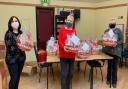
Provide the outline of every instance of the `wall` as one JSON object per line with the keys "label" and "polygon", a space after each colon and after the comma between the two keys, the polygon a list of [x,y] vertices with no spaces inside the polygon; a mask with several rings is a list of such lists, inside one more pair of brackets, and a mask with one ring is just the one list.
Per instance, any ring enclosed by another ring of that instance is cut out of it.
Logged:
{"label": "wall", "polygon": [[[108,19],[109,21],[110,17],[113,17],[118,18],[118,16],[123,16],[124,18],[120,20],[117,20],[119,24],[120,23],[124,23],[126,29],[127,11],[127,7],[126,6],[122,7],[117,7],[113,8],[99,9],[96,10],[92,9],[81,9],[81,18],[76,23],[76,28],[78,36],[82,39],[96,39],[94,38],[100,39],[103,32],[106,28],[108,23]],[[5,31],[7,30],[7,23],[10,16],[14,15],[18,16],[22,23],[23,27],[22,29],[23,29],[31,31],[34,41],[36,41],[36,20],[35,11],[35,7],[29,6],[24,6],[6,5],[0,5],[0,12],[1,10],[0,19],[1,22],[0,27],[1,31],[0,32],[0,41],[3,41]],[[51,5],[56,5],[61,6],[61,5],[77,7],[97,7],[113,5],[118,4],[128,3],[128,1],[126,0],[113,0],[105,2],[99,3],[93,4],[95,3],[90,3],[76,2],[72,2],[55,0],[51,0],[50,6]],[[12,2],[23,3],[27,3],[40,4],[40,1],[38,0],[0,0],[0,2]],[[27,52],[27,59],[28,61],[32,60],[36,60],[35,59],[34,51],[33,50],[29,52]]]}
{"label": "wall", "polygon": [[128,0],[109,0],[104,2],[98,3],[97,2],[96,7],[106,6],[110,6],[119,4],[123,4],[128,3]]}
{"label": "wall", "polygon": [[[18,17],[19,17],[20,20],[22,24],[22,30],[30,31],[32,34],[33,40],[36,41],[36,21],[35,16],[36,18],[35,13],[35,8],[33,7],[17,6],[4,5],[0,5],[0,12],[1,10],[0,19],[0,30],[1,28],[0,33],[0,41],[3,41],[4,39],[4,35],[7,29],[8,23],[9,18],[14,15]],[[33,52],[35,51],[30,51],[32,52],[27,52],[27,60],[30,60],[34,57]]]}
{"label": "wall", "polygon": [[[54,0],[50,0],[50,5],[54,5],[65,6],[71,6],[75,7],[73,6],[78,7],[76,6],[81,7],[91,7],[89,6],[93,7],[96,5],[94,3],[90,3],[78,2],[68,1]],[[29,3],[36,4],[40,4],[40,0],[0,0],[0,2],[11,2],[24,3]]]}
{"label": "wall", "polygon": [[[97,36],[100,40],[102,33],[103,35],[104,30],[108,27],[108,23],[111,18],[115,18],[117,22],[117,24],[124,24],[124,34],[123,32],[125,38],[125,34],[127,22],[127,10],[128,10],[127,6],[123,6],[125,7],[121,7],[109,8],[96,10],[96,29],[99,31],[96,31],[95,35],[96,33],[96,38]],[[120,16],[123,16],[123,19],[119,19]],[[125,42],[125,39],[124,40]]]}
{"label": "wall", "polygon": [[95,10],[81,9],[81,14],[80,21],[76,21],[76,27],[77,33],[81,40],[82,38],[82,40],[89,39],[94,39],[95,37],[95,33],[94,35],[95,31],[94,32],[95,28],[95,18],[96,20],[95,15]]}
{"label": "wall", "polygon": [[97,5],[94,3],[86,3],[88,2],[84,3],[86,2],[81,2],[71,1],[67,1],[55,0],[51,0],[50,6],[51,5],[56,5],[63,6],[67,6],[80,7],[95,7]]}
{"label": "wall", "polygon": [[[123,32],[124,36],[124,42],[125,40],[125,34],[127,23],[127,18],[128,20],[127,16],[128,12],[127,14],[128,10],[128,6],[123,6],[119,7],[113,7],[109,8],[97,9],[95,14],[96,16],[96,22],[95,20],[96,24],[95,22],[96,28],[98,31],[95,32],[97,38],[100,39],[101,39],[102,35],[104,31],[108,26],[108,23],[111,18],[115,18],[117,22],[117,24],[124,24],[124,34]],[[101,7],[110,6],[122,4],[126,4],[127,3],[128,5],[128,0],[111,0],[107,1],[99,3],[96,4],[96,7]],[[119,16],[123,16],[123,19],[118,19]]]}
{"label": "wall", "polygon": [[[33,40],[36,41],[36,20],[35,11],[35,7],[27,6],[23,6],[7,5],[0,5],[0,9],[1,13],[0,16],[1,21],[2,21],[0,25],[0,29],[3,29],[0,32],[0,41],[3,41],[4,39],[4,33],[6,32],[7,28],[8,21],[11,16],[13,15],[18,16],[22,24],[22,29],[25,30],[29,30],[32,34]],[[89,38],[89,33],[90,35],[92,31],[93,33],[94,24],[93,20],[94,12],[93,10],[88,10],[82,9],[81,12],[81,17],[80,21],[77,21],[76,25],[77,33],[78,31],[78,36],[82,39]],[[31,52],[27,52],[27,61],[34,60],[35,60],[34,50],[29,51]],[[10,2],[26,3],[29,3],[30,0],[23,1],[21,0],[14,0]],[[76,2],[73,4],[80,6],[80,2],[78,5]],[[3,0],[6,2],[11,1],[9,0]],[[92,24],[91,26],[87,26],[91,23]],[[37,4],[39,2],[32,2]],[[56,5],[60,4],[58,3],[58,1]],[[70,3],[69,5],[71,6],[72,4]],[[83,3],[81,3],[81,5],[82,7]],[[89,7],[90,4],[87,3]],[[68,5],[68,2],[64,2],[67,3]],[[0,0],[0,1],[4,1],[2,0]],[[52,3],[55,4],[55,2]]]}
{"label": "wall", "polygon": [[[28,3],[39,4],[40,2],[40,0],[0,0],[0,2],[11,2],[24,3]],[[51,0],[51,1],[52,1],[53,0]]]}

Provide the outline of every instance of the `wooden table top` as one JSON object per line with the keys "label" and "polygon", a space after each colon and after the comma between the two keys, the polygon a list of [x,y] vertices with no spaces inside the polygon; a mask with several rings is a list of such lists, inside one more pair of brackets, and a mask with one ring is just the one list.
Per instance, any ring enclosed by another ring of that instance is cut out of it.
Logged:
{"label": "wooden table top", "polygon": [[[103,53],[99,53],[101,54],[93,54],[88,57],[85,59],[75,58],[75,61],[80,61],[93,60],[105,60],[112,59],[114,57],[110,57],[110,56]],[[55,63],[60,62],[60,60],[58,56],[53,55],[51,56],[47,56],[47,63]]]}

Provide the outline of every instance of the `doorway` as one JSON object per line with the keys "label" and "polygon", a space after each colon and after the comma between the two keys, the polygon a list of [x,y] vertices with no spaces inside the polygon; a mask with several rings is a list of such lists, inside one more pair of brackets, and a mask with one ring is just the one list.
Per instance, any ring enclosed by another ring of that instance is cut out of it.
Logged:
{"label": "doorway", "polygon": [[46,46],[47,42],[50,38],[52,35],[53,37],[54,31],[54,8],[50,7],[51,8],[46,8],[36,7],[36,22],[37,30],[36,28],[37,32],[36,30],[37,34],[37,45],[38,49],[42,49],[46,50]]}

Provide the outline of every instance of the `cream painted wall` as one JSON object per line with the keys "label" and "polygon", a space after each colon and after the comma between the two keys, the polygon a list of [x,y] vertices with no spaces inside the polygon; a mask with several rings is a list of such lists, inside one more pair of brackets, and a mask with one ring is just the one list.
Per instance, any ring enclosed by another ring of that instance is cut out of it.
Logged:
{"label": "cream painted wall", "polygon": [[63,1],[55,0],[51,0],[50,6],[51,5],[61,5],[59,6],[63,5],[61,6],[67,6],[80,7],[95,7],[97,5],[95,3],[91,3],[83,2],[79,2],[67,1]]}
{"label": "cream painted wall", "polygon": [[[127,6],[123,6],[125,7],[116,7],[112,8],[100,9],[96,10],[96,14],[95,12],[96,18],[96,22],[95,20],[96,24],[96,29],[99,31],[95,32],[97,38],[98,36],[98,39],[101,39],[101,36],[106,28],[108,27],[108,22],[110,19],[111,18],[115,18],[117,22],[117,24],[124,24],[124,37],[125,37],[125,33],[127,21],[127,16],[128,12],[127,14],[128,8]],[[128,0],[111,0],[107,1],[99,3],[96,4],[96,7],[108,6],[120,4],[124,4],[128,3]],[[119,16],[123,16],[123,19],[118,19]],[[125,42],[125,38],[124,39]]]}
{"label": "cream painted wall", "polygon": [[[22,30],[30,31],[32,34],[33,40],[36,41],[36,21],[35,16],[36,18],[35,13],[35,8],[33,7],[17,6],[1,5],[0,6],[0,12],[1,10],[0,18],[0,22],[1,20],[0,25],[0,30],[1,28],[0,33],[0,41],[3,41],[4,39],[4,35],[7,29],[8,23],[9,18],[14,15],[18,17],[19,17],[20,20],[22,24]],[[27,60],[30,60],[34,59],[35,55],[33,55],[34,53],[33,49],[32,51],[28,52],[27,53]]]}
{"label": "cream painted wall", "polygon": [[[117,22],[117,24],[124,24],[124,33],[126,29],[127,16],[127,12],[128,8],[126,6],[124,7],[118,7],[112,8],[102,9],[96,10],[96,29],[99,30],[95,32],[97,33],[95,33],[99,39],[100,37],[101,39],[101,36],[106,28],[108,27],[108,23],[111,18],[115,18]],[[123,16],[123,19],[118,19],[119,16]]]}
{"label": "cream painted wall", "polygon": [[[69,6],[78,7],[76,6],[81,7],[79,6],[84,7],[90,7],[91,6],[92,7],[96,5],[93,3],[88,3],[80,2],[66,1],[54,0],[50,0],[50,5],[57,5],[62,6],[60,5],[65,6]],[[40,0],[0,0],[2,2],[12,2],[23,3],[27,3],[40,4]]]}
{"label": "cream painted wall", "polygon": [[0,0],[2,2],[11,2],[24,3],[31,3],[36,4],[40,4],[40,0]]}
{"label": "cream painted wall", "polygon": [[122,4],[128,3],[128,0],[109,0],[104,2],[98,3],[95,5],[98,7],[105,6],[109,6],[113,5]]}
{"label": "cream painted wall", "polygon": [[[81,7],[79,6],[84,7],[91,7],[89,6],[94,7],[98,6],[96,7],[103,6],[114,5],[119,4],[128,3],[128,0],[112,0],[106,1],[99,3],[91,3],[85,2],[87,3],[82,2],[78,2],[74,1],[76,2],[70,1],[66,1],[54,0],[50,0],[50,5],[58,5],[62,6],[60,5],[65,6],[71,6],[78,7],[76,6]],[[14,2],[23,3],[27,3],[40,4],[40,0],[0,0],[0,2]]]}
{"label": "cream painted wall", "polygon": [[[78,36],[82,39],[93,39],[97,38],[100,39],[103,32],[106,28],[107,27],[107,23],[110,17],[113,17],[118,18],[118,16],[123,16],[124,18],[120,20],[118,20],[118,23],[124,23],[126,27],[127,11],[127,7],[115,7],[117,8],[112,8],[96,10],[85,9],[81,9],[81,16],[80,20],[76,22],[76,28]],[[0,19],[1,23],[0,26],[1,31],[0,32],[0,41],[3,41],[5,31],[7,30],[7,23],[10,16],[14,15],[18,16],[22,23],[23,27],[23,29],[30,30],[32,34],[34,41],[36,41],[36,23],[35,8],[33,7],[22,6],[0,5],[0,12],[1,10]],[[108,2],[104,2],[95,4],[88,3],[72,2],[66,2],[54,0],[51,0],[51,5],[61,5],[72,6],[85,7],[83,6],[89,7],[98,6],[107,5],[111,5],[117,3],[117,4],[121,3],[125,3],[128,1],[126,0],[113,0]],[[41,4],[39,0],[0,0],[0,1],[9,2],[27,3]],[[34,50],[27,52],[27,60],[29,61],[31,61],[35,60]],[[119,2],[116,2],[117,1]]]}
{"label": "cream painted wall", "polygon": [[[3,40],[4,36],[5,31],[6,33],[8,20],[10,17],[10,16],[14,15],[18,16],[21,21],[22,25],[22,29],[28,30],[31,31],[33,39],[34,39],[35,42],[36,40],[36,22],[35,9],[34,7],[20,6],[4,5],[0,5],[0,10],[2,11],[0,15],[0,18],[2,22],[0,25],[0,29],[3,29],[0,32],[0,41],[3,41],[4,39]],[[78,36],[82,39],[89,38],[89,34],[93,32],[93,30],[94,26],[92,25],[95,25],[93,21],[94,12],[96,11],[90,10],[86,10],[82,9],[81,12],[81,17],[80,21],[77,21],[76,26],[78,34]],[[34,50],[32,49],[31,51],[26,53],[27,55],[27,61],[34,61],[35,59]],[[24,3],[24,2],[18,0],[14,0],[10,2],[20,2]],[[26,0],[25,3],[30,3],[29,2],[30,0]],[[80,6],[80,2],[79,5],[78,3],[74,3],[77,5],[77,4]],[[83,4],[84,3],[81,3],[81,7]],[[9,0],[5,0],[6,1],[11,1]],[[89,25],[91,24],[91,26],[87,26]],[[94,35],[91,36],[94,37]],[[36,3],[38,2],[33,2]],[[73,4],[68,4],[71,5]],[[2,0],[0,0],[2,1],[4,1]],[[67,1],[66,3],[68,3]],[[57,4],[59,4],[58,2]]]}
{"label": "cream painted wall", "polygon": [[94,32],[95,28],[95,18],[96,20],[95,15],[95,10],[91,10],[81,9],[81,16],[79,21],[76,21],[76,27],[77,33],[80,38],[80,39],[84,40],[87,39],[91,39],[89,38],[94,39],[95,37],[95,33],[94,35],[95,31]]}

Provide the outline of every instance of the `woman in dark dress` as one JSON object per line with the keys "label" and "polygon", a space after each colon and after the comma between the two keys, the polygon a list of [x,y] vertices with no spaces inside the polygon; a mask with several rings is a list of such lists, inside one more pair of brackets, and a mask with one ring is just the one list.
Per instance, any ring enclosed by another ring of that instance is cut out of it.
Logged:
{"label": "woman in dark dress", "polygon": [[19,49],[17,43],[17,39],[20,34],[22,34],[22,31],[20,30],[21,28],[21,24],[19,20],[16,16],[13,16],[9,19],[8,24],[8,29],[5,35],[5,39],[4,37],[6,48],[6,59],[5,57],[6,62],[9,72],[10,76],[9,89],[18,89],[19,82],[21,73],[25,62],[26,56],[24,51],[21,50],[23,49]]}

